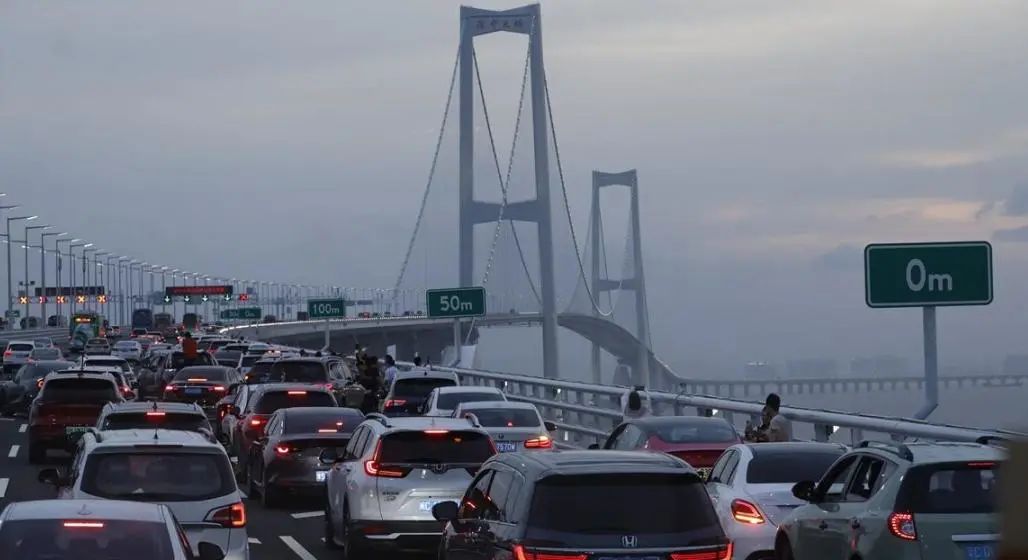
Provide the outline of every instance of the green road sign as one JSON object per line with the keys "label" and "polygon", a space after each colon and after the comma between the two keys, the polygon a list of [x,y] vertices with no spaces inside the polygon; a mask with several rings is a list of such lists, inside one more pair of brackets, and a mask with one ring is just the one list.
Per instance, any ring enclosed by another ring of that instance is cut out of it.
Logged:
{"label": "green road sign", "polygon": [[307,305],[308,315],[309,319],[316,319],[345,317],[346,302],[340,298],[338,299],[320,299],[308,300]]}
{"label": "green road sign", "polygon": [[5,313],[6,317],[11,318],[19,318],[20,316],[20,310],[7,310]]}
{"label": "green road sign", "polygon": [[486,313],[485,298],[485,289],[481,287],[472,287],[470,288],[463,288],[428,290],[426,294],[428,315],[433,318],[440,317],[457,317],[480,316]]}
{"label": "green road sign", "polygon": [[866,304],[871,307],[897,307],[983,305],[991,304],[993,297],[991,244],[983,242],[918,243],[906,244],[870,244],[864,250]]}
{"label": "green road sign", "polygon": [[246,307],[244,308],[227,309],[220,312],[220,319],[252,319],[256,320],[261,318],[261,307]]}

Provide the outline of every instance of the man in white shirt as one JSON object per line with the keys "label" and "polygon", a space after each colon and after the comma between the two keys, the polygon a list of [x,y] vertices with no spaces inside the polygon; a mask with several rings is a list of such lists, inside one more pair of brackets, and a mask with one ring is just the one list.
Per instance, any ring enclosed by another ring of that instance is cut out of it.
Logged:
{"label": "man in white shirt", "polygon": [[385,387],[387,388],[391,387],[393,381],[396,377],[399,371],[395,364],[395,359],[390,355],[386,355],[385,360],[386,365],[385,376]]}
{"label": "man in white shirt", "polygon": [[766,420],[765,424],[759,428],[753,436],[754,440],[760,442],[785,442],[792,441],[792,428],[791,423],[785,416],[780,413],[781,400],[779,395],[772,393],[767,397],[764,409],[764,413]]}

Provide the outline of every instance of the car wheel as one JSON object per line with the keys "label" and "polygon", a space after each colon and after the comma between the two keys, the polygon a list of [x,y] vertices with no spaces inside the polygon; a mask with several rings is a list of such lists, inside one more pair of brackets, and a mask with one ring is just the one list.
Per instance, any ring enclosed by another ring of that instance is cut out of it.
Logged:
{"label": "car wheel", "polygon": [[46,461],[46,448],[39,444],[30,441],[28,447],[29,464],[40,464]]}
{"label": "car wheel", "polygon": [[782,538],[776,543],[775,550],[775,560],[795,560],[791,546],[787,538]]}
{"label": "car wheel", "polygon": [[324,542],[327,549],[334,550],[338,550],[341,548],[335,539],[334,528],[331,510],[330,501],[326,490],[324,521]]}
{"label": "car wheel", "polygon": [[277,508],[280,502],[279,493],[280,493],[279,489],[275,488],[273,484],[269,483],[266,470],[265,470],[262,477],[262,487],[260,492],[261,496],[261,505],[267,509]]}
{"label": "car wheel", "polygon": [[364,560],[367,556],[365,551],[361,546],[350,527],[350,521],[349,517],[348,506],[344,506],[343,532],[344,550],[343,556],[344,560]]}

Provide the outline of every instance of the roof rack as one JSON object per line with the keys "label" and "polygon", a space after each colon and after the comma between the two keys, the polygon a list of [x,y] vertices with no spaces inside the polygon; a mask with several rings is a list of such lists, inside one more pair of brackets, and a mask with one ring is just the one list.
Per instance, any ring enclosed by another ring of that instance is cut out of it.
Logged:
{"label": "roof rack", "polygon": [[982,436],[976,439],[974,442],[983,445],[992,445],[994,442],[1002,444],[1006,444],[1010,439],[1006,437],[1001,435],[994,434]]}
{"label": "roof rack", "polygon": [[383,414],[379,413],[370,413],[365,416],[365,420],[375,420],[381,423],[385,427],[389,428],[393,426],[389,422],[388,417]]}
{"label": "roof rack", "polygon": [[908,461],[913,461],[913,455],[909,447],[901,443],[896,443],[868,440],[863,440],[855,448],[862,448],[875,449],[888,452],[895,454]]}

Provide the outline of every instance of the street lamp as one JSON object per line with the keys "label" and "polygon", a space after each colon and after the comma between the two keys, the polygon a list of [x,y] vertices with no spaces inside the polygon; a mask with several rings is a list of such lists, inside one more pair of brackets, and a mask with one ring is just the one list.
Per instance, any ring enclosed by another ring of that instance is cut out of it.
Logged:
{"label": "street lamp", "polygon": [[7,253],[7,273],[8,309],[12,309],[13,305],[11,263],[11,242],[10,227],[12,222],[22,220],[29,221],[39,218],[35,215],[28,216],[8,217],[6,225]]}
{"label": "street lamp", "polygon": [[[54,227],[50,225],[37,225],[35,226],[25,226],[25,244],[23,245],[24,255],[24,269],[25,305],[25,317],[28,318],[30,314],[30,301],[31,296],[29,292],[29,243],[29,234],[30,230],[45,230]],[[26,318],[26,326],[28,326],[28,322]]]}
{"label": "street lamp", "polygon": [[[45,246],[46,238],[51,236],[56,237],[60,237],[68,234],[68,232],[45,232],[41,234],[40,254],[41,264],[41,293],[40,304],[41,318],[48,327],[46,308],[48,296],[47,295],[46,272],[46,250]],[[57,248],[55,243],[55,252],[60,252]]]}
{"label": "street lamp", "polygon": [[[102,290],[105,296],[108,291],[106,287],[108,272],[103,270],[103,262],[97,257],[102,257],[112,254],[108,251],[96,251],[93,256],[93,273],[96,287]],[[96,298],[94,301],[95,311],[98,313],[102,310],[99,297],[100,294],[96,294]]]}
{"label": "street lamp", "polygon": [[126,314],[126,301],[123,280],[123,270],[122,263],[125,261],[131,261],[131,257],[125,256],[119,256],[117,259],[117,286],[119,309],[119,319],[123,326],[127,325],[131,328],[130,320]]}
{"label": "street lamp", "polygon": [[96,288],[95,277],[95,269],[90,275],[88,264],[89,261],[87,253],[99,251],[99,248],[95,247],[88,248],[84,248],[82,255],[82,265],[81,269],[82,273],[82,280],[83,284],[89,283],[91,285],[87,286],[92,289],[86,291],[93,292],[86,296],[85,307],[87,311],[92,311],[92,307],[90,304],[89,295],[95,295]]}
{"label": "street lamp", "polygon": [[56,308],[56,313],[59,317],[62,313],[61,306],[61,297],[63,297],[62,280],[61,276],[63,265],[62,261],[60,244],[63,242],[74,243],[81,241],[78,237],[73,239],[57,239],[55,243],[57,251],[55,258],[55,271],[57,282],[57,299],[55,304]]}
{"label": "street lamp", "polygon": [[70,273],[69,290],[72,298],[70,310],[71,314],[75,313],[78,295],[75,274],[76,268],[75,257],[73,251],[76,248],[83,248],[83,260],[85,257],[85,251],[94,245],[91,243],[74,243],[69,246]]}

